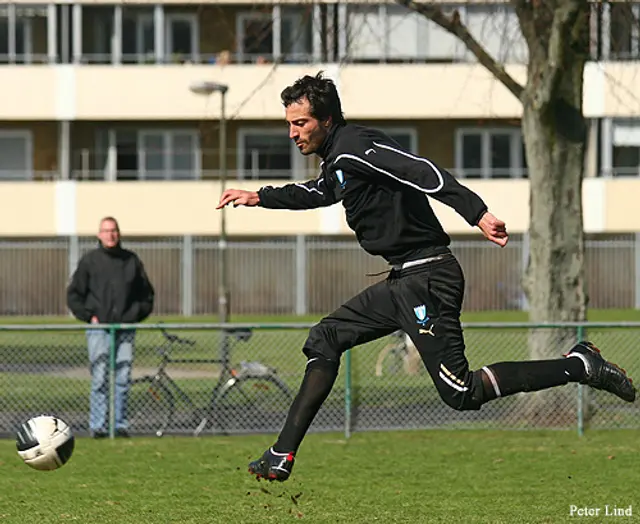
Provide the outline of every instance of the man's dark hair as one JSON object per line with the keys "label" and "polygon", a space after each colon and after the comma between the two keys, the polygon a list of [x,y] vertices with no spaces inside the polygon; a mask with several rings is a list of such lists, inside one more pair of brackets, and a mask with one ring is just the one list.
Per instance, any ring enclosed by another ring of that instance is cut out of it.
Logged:
{"label": "man's dark hair", "polygon": [[281,99],[285,108],[294,103],[298,102],[305,97],[309,100],[311,108],[311,115],[322,122],[331,116],[333,124],[345,124],[345,119],[342,112],[341,103],[335,83],[330,79],[322,77],[324,72],[320,71],[315,76],[305,75],[289,86],[284,89],[281,94]]}

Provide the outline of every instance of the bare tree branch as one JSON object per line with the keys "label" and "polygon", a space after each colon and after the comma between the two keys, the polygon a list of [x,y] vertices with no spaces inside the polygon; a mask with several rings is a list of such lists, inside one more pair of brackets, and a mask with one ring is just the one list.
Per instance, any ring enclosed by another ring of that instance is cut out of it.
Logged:
{"label": "bare tree branch", "polygon": [[511,0],[520,24],[521,31],[527,43],[530,53],[532,53],[535,47],[539,44],[540,40],[535,30],[533,11],[533,6],[528,0]]}
{"label": "bare tree branch", "polygon": [[566,47],[573,34],[572,29],[581,10],[582,4],[587,0],[565,0],[555,11],[550,34],[547,59],[541,80],[536,91],[535,104],[538,109],[545,109],[553,98],[565,67],[563,59],[567,56]]}
{"label": "bare tree branch", "polygon": [[483,47],[471,34],[467,28],[460,20],[459,12],[456,9],[450,17],[444,14],[440,7],[429,4],[418,3],[412,0],[396,0],[397,3],[421,14],[460,39],[486,69],[493,74],[495,78],[501,82],[513,95],[521,101],[524,87],[513,78]]}

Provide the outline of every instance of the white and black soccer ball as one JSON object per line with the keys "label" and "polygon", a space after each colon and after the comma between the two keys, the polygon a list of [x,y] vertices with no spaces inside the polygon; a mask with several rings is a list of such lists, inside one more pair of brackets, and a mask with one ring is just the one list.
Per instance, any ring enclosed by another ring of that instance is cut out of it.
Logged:
{"label": "white and black soccer ball", "polygon": [[18,454],[27,465],[37,470],[54,470],[63,466],[70,458],[74,450],[75,438],[70,428],[64,421],[57,417],[49,415],[42,415],[30,419],[21,425],[17,433],[16,444]]}

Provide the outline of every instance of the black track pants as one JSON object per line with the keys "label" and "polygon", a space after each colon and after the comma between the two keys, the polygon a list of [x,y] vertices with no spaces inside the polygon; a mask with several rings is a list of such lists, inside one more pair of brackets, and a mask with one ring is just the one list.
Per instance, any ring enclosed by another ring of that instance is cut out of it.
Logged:
{"label": "black track pants", "polygon": [[481,404],[477,374],[470,372],[465,353],[465,347],[460,320],[460,313],[463,300],[465,282],[462,270],[454,255],[448,254],[444,259],[401,270],[393,270],[386,279],[371,286],[351,299],[312,328],[303,350],[308,358],[321,358],[338,362],[343,352],[359,345],[390,334],[399,329],[407,333],[414,343],[442,399],[451,407],[458,410],[479,409]]}

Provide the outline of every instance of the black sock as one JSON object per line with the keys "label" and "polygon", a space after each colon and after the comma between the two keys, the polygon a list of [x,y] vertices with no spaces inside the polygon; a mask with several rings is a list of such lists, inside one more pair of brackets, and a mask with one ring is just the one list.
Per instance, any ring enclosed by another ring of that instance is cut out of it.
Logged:
{"label": "black sock", "polygon": [[314,418],[329,394],[337,377],[339,363],[320,358],[309,362],[299,391],[289,410],[287,419],[276,443],[272,448],[277,452],[296,452]]}
{"label": "black sock", "polygon": [[584,365],[580,359],[571,357],[551,360],[542,360],[511,362],[501,362],[487,366],[481,370],[485,401],[492,400],[498,397],[503,397],[522,392],[536,391],[567,384],[569,382],[577,382],[583,379],[585,371]]}

